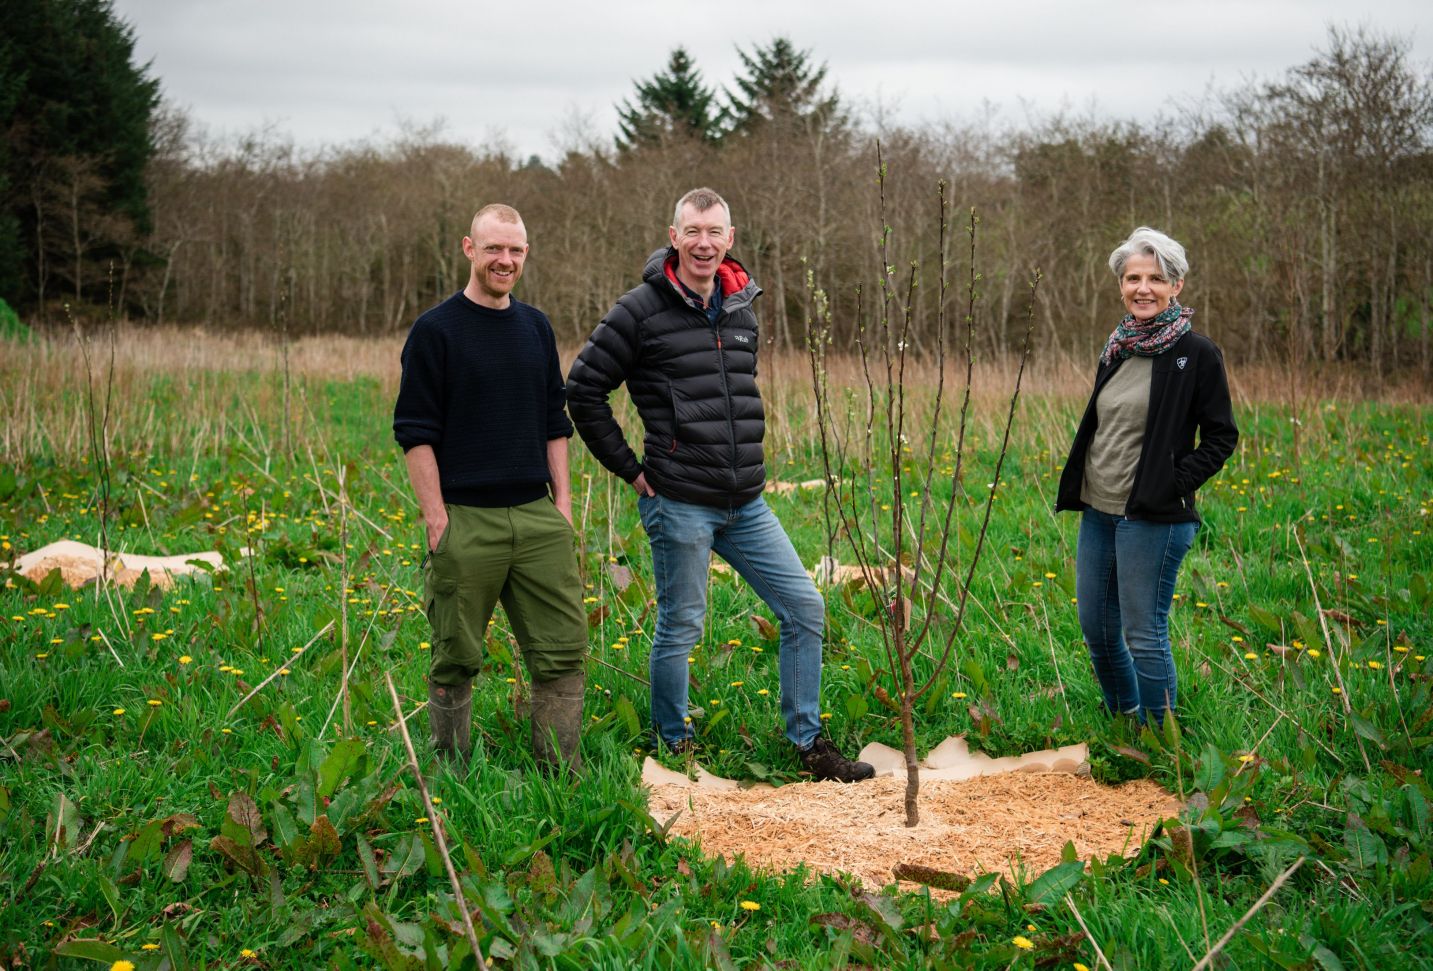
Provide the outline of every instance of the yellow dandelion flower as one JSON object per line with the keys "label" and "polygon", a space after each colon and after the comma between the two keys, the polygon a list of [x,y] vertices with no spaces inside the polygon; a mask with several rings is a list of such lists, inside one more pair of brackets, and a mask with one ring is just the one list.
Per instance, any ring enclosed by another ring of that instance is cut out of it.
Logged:
{"label": "yellow dandelion flower", "polygon": [[833,716],[828,712],[824,712],[820,714],[820,720],[825,721],[829,720]]}
{"label": "yellow dandelion flower", "polygon": [[122,959],[112,963],[110,967],[110,971],[135,971],[135,965],[130,961]]}
{"label": "yellow dandelion flower", "polygon": [[749,900],[741,900],[740,905],[741,909],[751,912],[759,911],[761,909],[761,905],[757,902]]}
{"label": "yellow dandelion flower", "polygon": [[126,713],[126,709],[122,707],[118,707],[113,710],[113,715],[117,716],[121,716]]}
{"label": "yellow dandelion flower", "polygon": [[152,707],[158,707],[162,705],[162,701],[155,699],[149,699],[147,702],[148,705]]}
{"label": "yellow dandelion flower", "polygon": [[1370,669],[1377,670],[1381,669],[1383,666],[1382,662],[1371,660],[1367,662],[1367,665]]}
{"label": "yellow dandelion flower", "polygon": [[1030,939],[1022,935],[1017,935],[1012,939],[1012,943],[1019,948],[1027,950],[1034,949],[1035,945]]}
{"label": "yellow dandelion flower", "polygon": [[1087,965],[1080,962],[1074,962],[1073,967],[1074,971],[1090,971]]}
{"label": "yellow dandelion flower", "polygon": [[428,650],[431,648],[431,644],[427,641],[423,641],[418,644],[420,650]]}
{"label": "yellow dandelion flower", "polygon": [[770,693],[768,689],[762,688],[757,691],[758,696],[766,696]]}
{"label": "yellow dandelion flower", "polygon": [[1247,652],[1243,655],[1246,660],[1257,660],[1258,656],[1255,652]]}
{"label": "yellow dandelion flower", "polygon": [[252,949],[244,948],[240,952],[241,958],[250,959],[257,957],[257,952]]}
{"label": "yellow dandelion flower", "polygon": [[968,696],[965,692],[957,691],[952,694],[952,698],[958,700],[964,699]]}
{"label": "yellow dandelion flower", "polygon": [[141,946],[141,950],[148,951],[160,950],[160,945],[150,942],[151,943],[146,943]]}
{"label": "yellow dandelion flower", "polygon": [[1253,761],[1255,757],[1253,754],[1244,754],[1239,756],[1239,761],[1246,763]]}
{"label": "yellow dandelion flower", "polygon": [[1342,688],[1335,686],[1331,689],[1333,694],[1338,695],[1342,693]]}
{"label": "yellow dandelion flower", "polygon": [[193,662],[193,658],[188,655],[183,655],[178,659],[178,663],[182,665],[187,665]]}
{"label": "yellow dandelion flower", "polygon": [[736,687],[738,688],[744,686],[744,681],[734,681],[730,683],[730,687]]}
{"label": "yellow dandelion flower", "polygon": [[429,822],[429,818],[425,816],[420,816],[415,819],[415,824],[426,824]]}
{"label": "yellow dandelion flower", "polygon": [[1306,653],[1308,657],[1317,658],[1321,656],[1321,651],[1315,648],[1313,649],[1308,649]]}

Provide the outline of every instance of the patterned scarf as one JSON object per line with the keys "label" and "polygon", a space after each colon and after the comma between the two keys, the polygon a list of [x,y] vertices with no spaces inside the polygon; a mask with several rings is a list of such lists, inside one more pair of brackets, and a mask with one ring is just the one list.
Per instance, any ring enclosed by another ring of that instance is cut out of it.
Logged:
{"label": "patterned scarf", "polygon": [[1186,333],[1191,330],[1190,318],[1195,311],[1191,308],[1182,307],[1178,302],[1172,301],[1168,308],[1147,322],[1140,323],[1130,314],[1125,315],[1117,325],[1108,339],[1100,359],[1101,366],[1106,365],[1117,359],[1122,360],[1132,355],[1152,357],[1164,352]]}

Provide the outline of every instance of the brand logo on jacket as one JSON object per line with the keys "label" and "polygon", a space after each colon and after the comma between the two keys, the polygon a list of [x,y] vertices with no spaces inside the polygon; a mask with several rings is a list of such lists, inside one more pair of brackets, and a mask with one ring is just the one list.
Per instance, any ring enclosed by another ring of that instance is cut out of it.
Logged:
{"label": "brand logo on jacket", "polygon": [[750,344],[750,338],[744,335],[738,334],[734,334],[733,339],[738,342],[745,344]]}
{"label": "brand logo on jacket", "polygon": [[1188,356],[1182,356],[1176,359],[1176,365],[1179,370],[1184,370],[1188,362]]}

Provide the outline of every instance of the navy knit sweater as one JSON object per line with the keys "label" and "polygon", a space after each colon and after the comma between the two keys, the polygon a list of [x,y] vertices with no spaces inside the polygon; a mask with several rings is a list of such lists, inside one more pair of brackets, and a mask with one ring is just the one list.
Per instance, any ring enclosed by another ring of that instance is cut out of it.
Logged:
{"label": "navy knit sweater", "polygon": [[405,451],[426,443],[435,451],[445,503],[478,506],[512,506],[545,496],[550,476],[547,465],[546,442],[571,435],[574,428],[564,411],[565,393],[553,332],[545,314],[514,299],[506,310],[493,310],[476,304],[460,292],[420,316],[411,329],[402,353],[402,378],[394,414],[394,436]]}

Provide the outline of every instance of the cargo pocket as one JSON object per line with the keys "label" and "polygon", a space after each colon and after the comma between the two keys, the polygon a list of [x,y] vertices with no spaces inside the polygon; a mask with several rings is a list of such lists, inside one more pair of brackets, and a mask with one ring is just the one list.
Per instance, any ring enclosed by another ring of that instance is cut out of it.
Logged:
{"label": "cargo pocket", "polygon": [[[424,607],[431,629],[430,677],[438,684],[456,684],[474,676],[481,663],[481,649],[474,658],[472,648],[463,644],[460,636],[462,611],[460,600],[460,585],[457,580],[436,570],[431,557],[425,568],[425,584]],[[444,543],[440,540],[439,551]]]}

